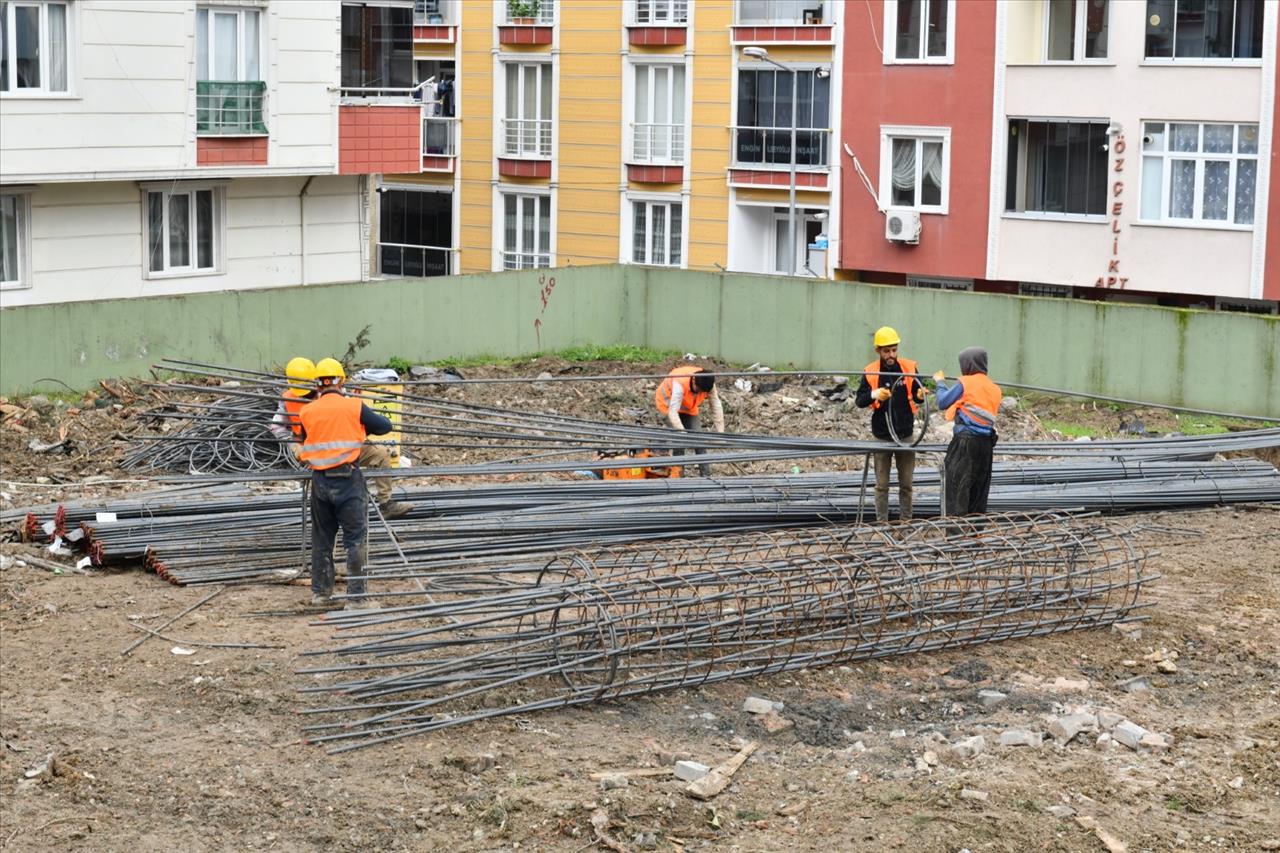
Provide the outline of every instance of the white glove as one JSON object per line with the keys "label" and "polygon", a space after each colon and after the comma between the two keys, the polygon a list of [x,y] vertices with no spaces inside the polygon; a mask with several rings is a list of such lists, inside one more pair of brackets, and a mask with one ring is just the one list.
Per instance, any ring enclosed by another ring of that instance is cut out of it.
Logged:
{"label": "white glove", "polygon": [[883,403],[891,397],[891,393],[890,389],[883,387],[877,387],[872,393],[873,400]]}
{"label": "white glove", "polygon": [[940,370],[934,373],[932,377],[935,382],[941,382],[945,380],[945,376],[944,371]]}

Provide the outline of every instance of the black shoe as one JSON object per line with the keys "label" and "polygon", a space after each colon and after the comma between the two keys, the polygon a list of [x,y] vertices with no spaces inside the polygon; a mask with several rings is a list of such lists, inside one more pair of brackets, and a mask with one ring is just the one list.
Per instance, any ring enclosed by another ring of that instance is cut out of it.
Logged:
{"label": "black shoe", "polygon": [[395,519],[403,517],[409,513],[412,509],[411,505],[407,503],[392,500],[379,505],[379,509],[385,519]]}

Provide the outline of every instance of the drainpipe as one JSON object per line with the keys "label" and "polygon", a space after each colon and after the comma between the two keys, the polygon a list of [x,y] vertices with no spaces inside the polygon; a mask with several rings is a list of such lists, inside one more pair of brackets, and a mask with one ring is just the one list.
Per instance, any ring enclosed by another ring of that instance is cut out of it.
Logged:
{"label": "drainpipe", "polygon": [[305,214],[305,199],[315,175],[307,177],[299,193],[300,236],[301,283],[304,287],[308,284],[307,261],[306,223]]}

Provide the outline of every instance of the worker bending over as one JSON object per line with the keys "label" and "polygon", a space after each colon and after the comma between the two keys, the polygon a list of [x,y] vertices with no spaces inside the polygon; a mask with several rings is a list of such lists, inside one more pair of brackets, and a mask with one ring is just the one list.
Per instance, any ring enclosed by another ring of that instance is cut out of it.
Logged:
{"label": "worker bending over", "polygon": [[[872,408],[871,425],[873,436],[880,441],[892,442],[895,434],[900,441],[909,442],[914,430],[915,413],[926,391],[914,375],[918,370],[917,362],[897,356],[901,338],[893,328],[885,326],[874,332],[873,343],[878,358],[866,366],[855,395],[855,404],[860,408]],[[872,453],[875,473],[875,505],[877,521],[884,522],[889,519],[889,494],[891,467],[896,463],[898,478],[898,499],[899,517],[904,520],[913,518],[913,481],[915,453],[909,449],[897,448]]]}
{"label": "worker bending over", "polygon": [[[700,431],[700,408],[705,401],[710,403],[715,433],[724,433],[724,418],[722,406],[715,385],[715,376],[707,374],[702,367],[689,365],[675,367],[660,383],[655,393],[655,404],[663,422],[675,430]],[[702,476],[709,477],[711,473],[711,465],[703,464],[698,467]],[[672,451],[672,455],[684,455],[686,451],[682,448]],[[695,447],[694,452],[697,456],[705,454],[705,449]]]}
{"label": "worker bending over", "polygon": [[365,577],[368,492],[359,462],[367,434],[382,435],[392,431],[392,422],[355,398],[341,393],[345,375],[341,364],[330,357],[316,364],[317,397],[300,410],[301,446],[299,458],[311,468],[312,559],[311,564],[312,606],[330,606],[335,576],[333,549],[338,529],[342,530],[347,562],[347,593],[357,597],[346,604],[347,609],[361,609],[378,606],[373,600],[366,598]]}
{"label": "worker bending over", "polygon": [[[286,444],[286,449],[294,460],[300,462],[301,423],[298,416],[303,406],[316,398],[315,382],[317,366],[305,357],[298,356],[290,360],[286,366],[288,386],[282,394],[270,427],[271,433]],[[394,480],[390,477],[373,478],[373,487],[380,512],[388,519],[400,518],[411,510],[410,505],[393,500]],[[367,443],[361,447],[359,463],[363,469],[391,469],[393,465],[389,452],[382,445]],[[326,359],[335,363],[341,370],[341,364],[332,359]]]}
{"label": "worker bending over", "polygon": [[943,511],[944,515],[965,515],[986,513],[990,488],[994,447],[998,439],[996,430],[997,418],[1003,395],[1001,389],[987,376],[988,352],[980,347],[970,347],[961,351],[958,356],[961,373],[958,384],[947,386],[942,370],[932,376],[937,382],[937,405],[946,411],[946,418],[954,423],[953,437],[947,448],[944,462],[945,488]]}

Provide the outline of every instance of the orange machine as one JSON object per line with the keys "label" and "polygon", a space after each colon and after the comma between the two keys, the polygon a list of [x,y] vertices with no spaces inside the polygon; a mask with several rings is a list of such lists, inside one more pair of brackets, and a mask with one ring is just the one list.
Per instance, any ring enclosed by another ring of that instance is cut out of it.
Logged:
{"label": "orange machine", "polygon": [[[681,474],[681,466],[665,466],[663,467],[637,467],[600,469],[600,475],[602,480],[630,480],[679,478]],[[626,458],[641,459],[656,456],[650,449],[642,449],[623,452],[603,452],[597,455],[600,460],[614,460]]]}

